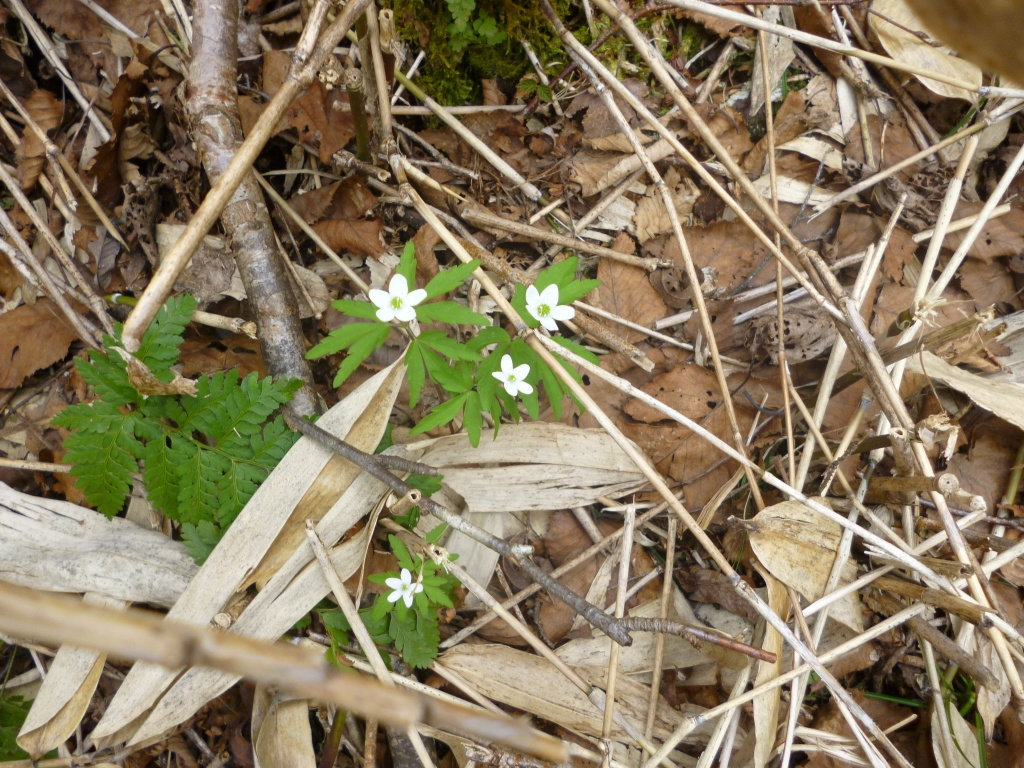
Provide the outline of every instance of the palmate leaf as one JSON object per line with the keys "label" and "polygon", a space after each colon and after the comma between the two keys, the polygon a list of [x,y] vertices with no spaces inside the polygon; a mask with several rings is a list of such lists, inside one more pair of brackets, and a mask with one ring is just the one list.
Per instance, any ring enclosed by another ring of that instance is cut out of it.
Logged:
{"label": "palmate leaf", "polygon": [[417,318],[423,322],[439,322],[454,325],[467,325],[486,326],[489,322],[486,316],[472,311],[464,305],[450,301],[441,301],[428,304],[421,304],[416,307]]}
{"label": "palmate leaf", "polygon": [[426,294],[428,299],[451,292],[461,285],[481,263],[478,259],[439,272],[425,287]]}
{"label": "palmate leaf", "polygon": [[[95,350],[90,350],[86,359],[79,358],[75,359],[75,367],[81,377],[95,392],[98,398],[111,405],[141,405],[144,400],[129,382],[127,373],[125,360],[116,354],[111,355]],[[104,337],[106,348],[116,343],[111,337]]]}

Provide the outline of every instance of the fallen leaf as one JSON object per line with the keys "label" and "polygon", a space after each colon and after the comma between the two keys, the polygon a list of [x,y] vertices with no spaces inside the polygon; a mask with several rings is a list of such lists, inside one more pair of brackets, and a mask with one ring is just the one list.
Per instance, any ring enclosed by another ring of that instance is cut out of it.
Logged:
{"label": "fallen leaf", "polygon": [[34,304],[21,306],[0,315],[0,389],[16,388],[31,374],[60,360],[67,355],[71,342],[77,338],[77,333],[63,316],[48,299],[41,299]]}

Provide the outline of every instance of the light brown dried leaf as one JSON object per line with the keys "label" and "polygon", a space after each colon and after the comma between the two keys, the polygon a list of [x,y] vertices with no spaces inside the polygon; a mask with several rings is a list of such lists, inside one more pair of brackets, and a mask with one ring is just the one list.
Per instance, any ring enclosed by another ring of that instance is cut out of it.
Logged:
{"label": "light brown dried leaf", "polygon": [[77,337],[77,333],[48,299],[42,299],[31,305],[23,305],[0,315],[0,389],[15,389],[31,374],[62,359],[67,353],[71,343]]}

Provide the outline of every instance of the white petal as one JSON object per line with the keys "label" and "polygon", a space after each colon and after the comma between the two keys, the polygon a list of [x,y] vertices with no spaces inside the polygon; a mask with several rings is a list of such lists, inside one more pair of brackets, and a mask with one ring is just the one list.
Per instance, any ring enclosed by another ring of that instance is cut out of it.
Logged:
{"label": "white petal", "polygon": [[540,294],[539,299],[539,304],[546,304],[554,308],[559,302],[559,289],[557,284],[553,284],[546,287]]}
{"label": "white petal", "polygon": [[384,581],[387,587],[393,590],[401,590],[405,585],[403,581],[398,578],[389,578]]}
{"label": "white petal", "polygon": [[499,381],[504,382],[506,381],[506,376],[503,372],[495,371],[490,374]]}
{"label": "white petal", "polygon": [[413,585],[412,591],[414,595],[415,594],[423,591],[424,586],[421,582],[417,582],[417,583]]}
{"label": "white petal", "polygon": [[550,317],[556,320],[563,321],[572,319],[575,315],[575,310],[572,306],[566,305],[560,305],[556,306],[552,305],[550,313]]}
{"label": "white petal", "polygon": [[391,296],[388,292],[378,289],[371,289],[368,293],[369,299],[375,306],[383,308],[384,307],[390,305]]}
{"label": "white petal", "polygon": [[391,593],[387,596],[387,601],[392,603],[396,603],[399,599],[403,597],[403,590],[396,590]]}
{"label": "white petal", "polygon": [[389,304],[381,307],[375,313],[377,317],[381,322],[388,323],[395,319],[396,313],[395,309]]}
{"label": "white petal", "polygon": [[519,391],[524,394],[533,394],[533,389],[532,385],[527,382],[523,381],[517,382]]}
{"label": "white petal", "polygon": [[391,297],[406,297],[408,293],[408,283],[404,275],[399,274],[395,274],[390,281],[388,289]]}
{"label": "white petal", "polygon": [[413,593],[407,590],[403,596],[407,608],[411,608],[413,604]]}
{"label": "white petal", "polygon": [[405,302],[407,306],[413,307],[421,303],[427,296],[425,289],[416,289],[409,293],[405,298]]}
{"label": "white petal", "polygon": [[515,370],[513,361],[510,355],[504,354],[501,360],[501,368],[506,380],[509,376],[514,375],[514,370]]}
{"label": "white petal", "polygon": [[504,381],[503,386],[507,394],[513,397],[517,396],[518,389],[517,382]]}
{"label": "white petal", "polygon": [[402,583],[404,587],[408,587],[412,582],[412,575],[410,571],[406,568],[402,568],[400,575]]}
{"label": "white petal", "polygon": [[518,380],[525,380],[529,374],[530,370],[530,365],[525,363],[515,367],[512,371],[512,375]]}
{"label": "white petal", "polygon": [[543,327],[548,330],[553,332],[558,330],[557,324],[550,314],[543,317],[537,317]]}
{"label": "white petal", "polygon": [[528,307],[531,306],[536,306],[540,303],[540,294],[534,285],[529,285],[526,290],[526,299]]}
{"label": "white petal", "polygon": [[394,311],[394,317],[401,322],[410,322],[416,318],[415,309],[407,304]]}

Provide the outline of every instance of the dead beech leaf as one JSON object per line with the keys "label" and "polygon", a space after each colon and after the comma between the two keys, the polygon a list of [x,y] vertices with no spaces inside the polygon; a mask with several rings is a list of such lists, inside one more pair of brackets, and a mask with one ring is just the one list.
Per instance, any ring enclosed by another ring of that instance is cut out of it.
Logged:
{"label": "dead beech leaf", "polygon": [[[642,245],[655,236],[671,231],[672,226],[669,215],[665,208],[662,193],[652,185],[648,189],[647,194],[638,202],[634,218],[635,234]],[[665,173],[664,180],[669,190],[676,213],[680,220],[685,221],[692,215],[694,205],[701,192],[690,178],[681,178],[677,170],[671,168]]]}
{"label": "dead beech leaf", "polygon": [[[764,509],[750,521],[741,521],[740,525],[748,532],[751,546],[760,561],[769,572],[784,584],[794,588],[810,602],[821,597],[833,565],[841,534],[840,526],[796,501],[786,501]],[[850,594],[832,604],[829,617],[858,632],[863,631],[863,621],[858,595]],[[856,578],[856,565],[849,561],[843,567],[839,585],[848,584]]]}
{"label": "dead beech leaf", "polygon": [[[1012,257],[1024,252],[1024,210],[1018,207],[1012,207],[1006,215],[989,219],[983,227],[974,243],[968,251],[970,257],[986,262],[1002,257]],[[979,212],[984,204],[980,202],[960,201],[955,209],[954,218],[970,216]],[[964,240],[967,229],[947,234],[943,242],[943,249],[957,250]]]}
{"label": "dead beech leaf", "polygon": [[0,315],[0,389],[18,388],[29,375],[60,360],[67,355],[71,342],[77,337],[77,333],[48,299],[41,299],[32,305],[23,305]]}
{"label": "dead beech leaf", "polygon": [[[45,160],[45,146],[31,127],[26,126],[22,135],[22,143],[17,152],[17,172],[21,188],[26,191],[34,187],[41,173]],[[48,91],[36,89],[24,100],[23,105],[34,122],[46,133],[58,127],[64,114],[64,104]]]}
{"label": "dead beech leaf", "polygon": [[313,228],[332,250],[339,252],[348,252],[379,259],[386,251],[383,240],[383,222],[377,219],[370,220],[362,219],[351,220],[332,219],[315,223]]}
{"label": "dead beech leaf", "polygon": [[[962,81],[976,89],[982,85],[982,72],[976,65],[953,55],[949,48],[933,46],[913,33],[914,30],[924,29],[926,25],[904,0],[875,0],[869,20],[870,26],[889,55],[898,61],[942,74]],[[924,86],[935,93],[946,97],[974,101],[977,94],[924,77],[914,75]]]}
{"label": "dead beech leaf", "polygon": [[[594,306],[627,319],[637,324],[650,327],[653,323],[669,314],[668,307],[652,286],[647,273],[641,268],[606,259],[599,261],[597,277],[601,284],[594,297]],[[626,340],[632,343],[645,339],[646,335],[639,331],[620,326],[616,332]],[[622,247],[626,243],[632,244],[632,240],[621,232],[612,245],[613,249],[622,252],[631,252]]]}

